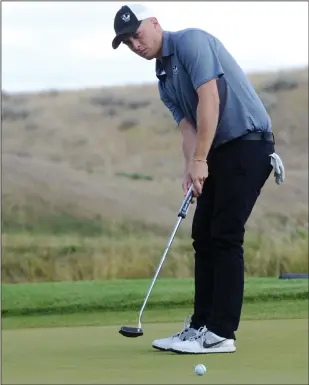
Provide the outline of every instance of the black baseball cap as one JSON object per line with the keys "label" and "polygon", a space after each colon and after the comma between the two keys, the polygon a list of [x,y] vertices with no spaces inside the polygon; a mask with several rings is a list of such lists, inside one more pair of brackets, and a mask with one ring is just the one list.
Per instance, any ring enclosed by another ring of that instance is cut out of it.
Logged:
{"label": "black baseball cap", "polygon": [[141,24],[143,20],[149,17],[153,16],[148,9],[143,6],[138,4],[139,5],[133,5],[131,6],[125,5],[120,8],[116,14],[114,20],[114,28],[116,35],[112,42],[112,48],[117,49],[121,43],[124,35],[131,35],[135,33]]}

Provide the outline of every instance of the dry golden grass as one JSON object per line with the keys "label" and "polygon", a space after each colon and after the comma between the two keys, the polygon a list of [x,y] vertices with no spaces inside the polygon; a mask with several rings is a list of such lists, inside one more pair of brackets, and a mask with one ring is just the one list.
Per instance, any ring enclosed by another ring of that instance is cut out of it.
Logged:
{"label": "dry golden grass", "polygon": [[[25,120],[3,121],[2,143],[3,147],[3,187],[4,211],[20,205],[31,205],[33,211],[56,210],[65,210],[83,218],[99,214],[108,219],[136,219],[164,226],[171,226],[175,219],[175,214],[182,199],[181,182],[183,163],[179,133],[171,118],[159,100],[155,84],[146,86],[82,90],[78,92],[51,92],[8,96],[7,103],[15,109],[23,109],[31,113]],[[293,76],[301,81],[299,88],[277,93],[278,105],[271,113],[277,141],[277,150],[285,162],[287,175],[286,183],[278,188],[271,176],[248,224],[252,225],[266,217],[274,217],[278,214],[287,218],[306,217],[308,200],[308,83],[307,70],[295,72]],[[270,74],[257,74],[250,77],[258,91],[261,84],[276,75]],[[152,181],[138,180],[117,176],[117,173],[134,173],[152,177]],[[121,122],[135,119],[137,126],[124,130],[119,129]],[[125,105],[133,102],[150,103],[135,110]],[[104,105],[95,105],[91,99],[99,97]],[[184,226],[191,226],[188,220]]]}
{"label": "dry golden grass", "polygon": [[[125,278],[147,278],[153,276],[161,258],[167,242],[166,236],[145,235],[141,237],[133,234],[121,237],[116,236],[92,238],[73,236],[48,236],[4,235],[3,242],[2,282],[22,282],[88,280]],[[245,242],[245,261],[247,274],[251,276],[277,276],[282,273],[291,272],[308,273],[308,234],[304,231],[298,231],[281,237],[271,236],[266,234],[248,235]],[[193,277],[194,261],[191,243],[188,237],[182,237],[176,236],[161,272],[160,277]]]}
{"label": "dry golden grass", "polygon": [[[26,239],[5,237],[4,260],[38,280],[41,273],[44,279],[77,279],[81,276],[92,279],[118,276],[150,276],[177,218],[177,212],[183,198],[181,187],[184,159],[181,151],[181,137],[171,117],[159,99],[155,84],[135,87],[86,89],[77,92],[48,92],[5,96],[4,105],[17,114],[21,112],[29,115],[26,118],[4,119],[2,129],[2,214],[4,219],[2,231],[12,233],[20,230],[19,224],[29,229]],[[307,232],[308,225],[308,69],[293,72],[292,76],[299,81],[299,87],[275,93],[278,105],[270,112],[277,141],[277,151],[285,163],[287,178],[283,186],[275,185],[273,174],[267,183],[247,225],[250,275],[278,273],[278,266],[304,270],[308,254],[305,238],[288,238],[297,227]],[[75,269],[64,269],[57,256],[60,245],[67,244],[65,238],[44,241],[33,233],[43,233],[52,220],[57,233],[78,233],[78,229],[72,230],[72,221],[66,222],[68,216],[87,223],[100,219],[110,224],[98,231],[104,238],[83,241],[81,232],[77,241],[70,238],[69,242],[85,243],[88,251],[70,254],[68,265]],[[170,258],[164,274],[187,276],[192,272],[192,251],[188,246],[193,208],[181,226],[187,240],[180,240]],[[107,238],[113,223],[130,223],[132,236],[119,231],[118,237]],[[256,74],[250,77],[258,92],[262,84],[275,76],[275,74]],[[28,245],[24,254],[19,251],[20,241],[42,245],[38,250]],[[262,234],[262,241],[252,248],[249,244]],[[145,235],[143,239],[141,229],[148,229],[153,238]],[[54,269],[41,267],[45,264],[52,264]],[[57,247],[50,248],[50,242],[57,242]],[[34,259],[35,249],[39,259]]]}

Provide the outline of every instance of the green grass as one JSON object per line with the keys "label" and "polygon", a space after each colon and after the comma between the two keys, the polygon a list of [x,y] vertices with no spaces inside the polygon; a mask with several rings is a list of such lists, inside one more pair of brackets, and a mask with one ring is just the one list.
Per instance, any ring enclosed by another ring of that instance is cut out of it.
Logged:
{"label": "green grass", "polygon": [[[156,338],[170,335],[182,327],[181,323],[148,324],[144,336],[137,339],[127,339],[118,334],[116,326],[12,330],[5,330],[2,334],[2,382],[8,384],[155,384],[308,384],[308,320],[274,320],[260,321],[242,321],[236,341],[237,351],[228,355],[190,356],[156,351],[151,348],[151,341]],[[207,366],[207,372],[202,378],[194,374],[193,366],[201,362]]]}
{"label": "green grass", "polygon": [[[151,280],[115,280],[111,281],[41,283],[27,284],[2,284],[2,315],[7,316],[72,313],[81,312],[118,311],[135,310],[139,309]],[[247,278],[245,285],[245,303],[261,302],[283,300],[308,300],[308,280],[282,280],[271,278]],[[193,279],[159,279],[154,287],[147,306],[151,309],[167,309],[192,306],[193,290]]]}
{"label": "green grass", "polygon": [[[37,328],[64,327],[115,325],[115,330],[123,325],[136,325],[138,318],[138,310],[128,310],[126,311],[98,311],[78,313],[62,314],[7,316],[2,318],[2,329]],[[245,303],[243,307],[242,316],[242,320],[255,320],[259,319],[263,320],[280,319],[299,319],[308,318],[308,300],[282,300],[277,301],[249,303]],[[150,309],[146,307],[143,317],[143,325],[155,322],[161,323],[162,322],[168,323],[173,322],[183,322],[185,316],[192,313],[192,307],[167,308],[163,309]]]}
{"label": "green grass", "polygon": [[[193,280],[160,279],[153,291],[143,317],[144,336],[137,339],[126,339],[117,332],[122,325],[137,325],[138,311],[150,282],[149,280],[126,280],[95,282],[68,282],[33,284],[2,284],[2,383],[11,384],[186,384],[204,383],[217,384],[308,384],[308,280],[287,280],[250,278],[246,280],[245,298],[240,326],[237,335],[237,352],[231,355],[195,356],[179,356],[174,354],[155,351],[151,346],[151,341],[156,338],[167,336],[182,328],[184,317],[192,313]],[[204,377],[195,376],[193,365],[204,363],[208,370]]]}

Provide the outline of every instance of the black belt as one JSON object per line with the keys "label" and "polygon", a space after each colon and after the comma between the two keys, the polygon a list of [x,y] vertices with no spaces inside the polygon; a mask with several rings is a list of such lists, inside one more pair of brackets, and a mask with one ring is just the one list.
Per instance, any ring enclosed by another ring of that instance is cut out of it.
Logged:
{"label": "black belt", "polygon": [[275,143],[275,141],[274,136],[272,132],[250,132],[238,138],[240,140],[264,140],[266,141]]}
{"label": "black belt", "polygon": [[250,140],[261,141],[263,140],[267,142],[271,142],[275,144],[275,140],[274,136],[272,132],[264,132],[255,131],[251,132],[248,132],[248,133],[236,138],[235,138],[230,141],[225,142],[213,147],[213,149],[221,147],[226,145],[229,143],[236,142],[240,140]]}

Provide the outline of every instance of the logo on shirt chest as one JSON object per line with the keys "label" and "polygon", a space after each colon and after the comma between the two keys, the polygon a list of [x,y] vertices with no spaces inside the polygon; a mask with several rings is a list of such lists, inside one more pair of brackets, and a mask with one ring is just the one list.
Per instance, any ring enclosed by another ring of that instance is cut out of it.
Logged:
{"label": "logo on shirt chest", "polygon": [[173,74],[176,75],[178,74],[178,68],[175,64],[172,68]]}

